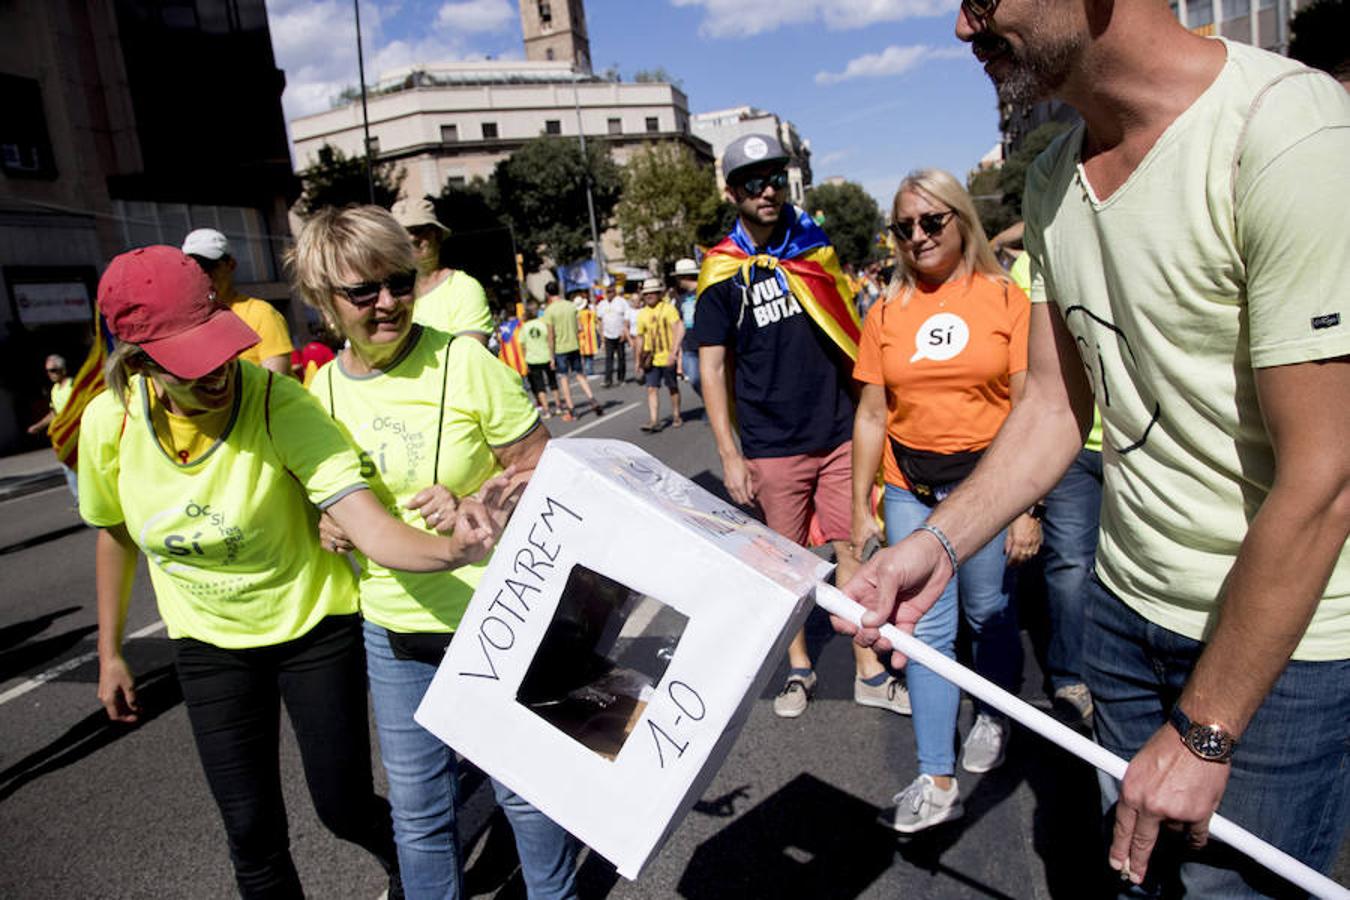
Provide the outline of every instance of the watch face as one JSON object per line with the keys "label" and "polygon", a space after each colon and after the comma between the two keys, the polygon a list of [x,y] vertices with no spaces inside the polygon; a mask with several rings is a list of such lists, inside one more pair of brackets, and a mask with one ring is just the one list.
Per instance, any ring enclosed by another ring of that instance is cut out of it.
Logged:
{"label": "watch face", "polygon": [[1207,759],[1219,760],[1224,758],[1231,752],[1232,740],[1227,734],[1217,727],[1211,726],[1194,725],[1190,731],[1187,742],[1195,753]]}

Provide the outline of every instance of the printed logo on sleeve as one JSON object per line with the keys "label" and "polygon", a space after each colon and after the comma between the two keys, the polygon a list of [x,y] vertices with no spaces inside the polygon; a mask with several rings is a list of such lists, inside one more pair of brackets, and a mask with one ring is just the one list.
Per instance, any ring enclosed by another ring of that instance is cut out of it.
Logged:
{"label": "printed logo on sleeve", "polygon": [[1311,322],[1312,328],[1316,330],[1325,329],[1339,326],[1340,322],[1340,313],[1333,313],[1312,317]]}

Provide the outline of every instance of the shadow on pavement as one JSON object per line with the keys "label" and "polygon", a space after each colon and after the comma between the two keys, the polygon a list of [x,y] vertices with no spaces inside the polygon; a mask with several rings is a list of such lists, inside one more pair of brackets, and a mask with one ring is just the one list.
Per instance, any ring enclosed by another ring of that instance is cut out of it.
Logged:
{"label": "shadow on pavement", "polygon": [[804,772],[696,848],[678,886],[680,896],[697,900],[734,896],[824,898],[850,898],[859,896],[893,864],[894,839],[873,824],[877,808]]}
{"label": "shadow on pavement", "polygon": [[130,726],[112,722],[101,708],[82,719],[55,740],[0,772],[0,803],[25,785],[46,775],[80,761],[168,711],[183,700],[172,665],[150,671],[137,680],[137,698],[142,708],[139,724]]}
{"label": "shadow on pavement", "polygon": [[89,635],[97,630],[97,625],[92,624],[75,628],[55,636],[26,644],[0,654],[0,681],[4,681],[35,669],[63,655]]}
{"label": "shadow on pavement", "polygon": [[69,535],[87,530],[88,526],[82,522],[66,526],[7,545],[0,547],[0,556],[6,555],[54,541]]}
{"label": "shadow on pavement", "polygon": [[71,606],[49,612],[29,620],[0,628],[0,651],[18,645],[43,632],[57,620],[81,609],[81,606]]}

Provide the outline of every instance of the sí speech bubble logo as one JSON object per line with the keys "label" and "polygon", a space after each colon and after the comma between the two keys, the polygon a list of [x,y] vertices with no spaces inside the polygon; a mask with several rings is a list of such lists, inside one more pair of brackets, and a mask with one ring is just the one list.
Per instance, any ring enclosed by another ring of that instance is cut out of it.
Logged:
{"label": "s\u00ed speech bubble logo", "polygon": [[962,318],[952,313],[943,312],[931,316],[921,325],[916,334],[916,350],[909,362],[914,363],[925,358],[937,361],[944,361],[954,358],[964,350],[969,340],[969,328]]}

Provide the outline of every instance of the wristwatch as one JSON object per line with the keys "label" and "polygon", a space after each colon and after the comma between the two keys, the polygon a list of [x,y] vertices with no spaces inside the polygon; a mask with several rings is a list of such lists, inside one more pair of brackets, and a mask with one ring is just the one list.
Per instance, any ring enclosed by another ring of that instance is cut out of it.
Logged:
{"label": "wristwatch", "polygon": [[1179,733],[1183,744],[1194,754],[1201,759],[1209,762],[1228,763],[1232,756],[1238,740],[1220,724],[1194,724],[1177,704],[1172,708],[1169,721]]}
{"label": "wristwatch", "polygon": [[1046,513],[1046,506],[1043,502],[1038,502],[1028,509],[1027,513],[1033,520],[1041,521],[1044,517]]}

